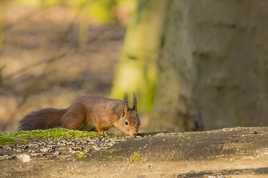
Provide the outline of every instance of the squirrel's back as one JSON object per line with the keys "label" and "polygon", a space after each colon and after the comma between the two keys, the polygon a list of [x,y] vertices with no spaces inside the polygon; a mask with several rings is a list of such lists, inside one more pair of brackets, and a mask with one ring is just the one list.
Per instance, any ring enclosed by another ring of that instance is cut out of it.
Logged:
{"label": "squirrel's back", "polygon": [[19,130],[24,130],[43,129],[47,129],[51,128],[60,127],[61,126],[61,122],[60,120],[63,115],[67,110],[68,109],[62,109],[46,108],[48,109],[44,109],[37,111],[33,112],[25,116],[20,122]]}

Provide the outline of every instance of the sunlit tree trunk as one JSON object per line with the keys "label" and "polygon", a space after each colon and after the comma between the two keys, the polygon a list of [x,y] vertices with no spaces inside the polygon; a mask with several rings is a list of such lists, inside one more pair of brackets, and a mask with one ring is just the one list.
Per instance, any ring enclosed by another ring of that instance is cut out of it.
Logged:
{"label": "sunlit tree trunk", "polygon": [[239,126],[245,126],[268,125],[268,55],[268,25],[267,21],[268,17],[268,1],[264,0],[255,1],[243,0],[230,0],[226,1],[218,0],[204,0],[200,1],[192,0],[171,0],[171,4],[168,11],[163,39],[163,45],[161,49],[161,54],[159,58],[159,78],[155,100],[152,112],[153,116],[151,128],[155,130],[158,129],[193,130],[200,129],[203,120],[204,129],[210,129]]}
{"label": "sunlit tree trunk", "polygon": [[123,97],[124,92],[131,93],[135,91],[137,95],[138,99],[138,106],[141,110],[140,111],[144,113],[148,113],[150,111],[155,88],[156,78],[156,66],[155,62],[158,55],[158,50],[161,36],[162,32],[163,22],[166,12],[166,8],[169,1],[157,0],[139,0],[132,20],[128,27],[123,50],[120,63],[117,70],[112,90],[111,96],[117,98]]}

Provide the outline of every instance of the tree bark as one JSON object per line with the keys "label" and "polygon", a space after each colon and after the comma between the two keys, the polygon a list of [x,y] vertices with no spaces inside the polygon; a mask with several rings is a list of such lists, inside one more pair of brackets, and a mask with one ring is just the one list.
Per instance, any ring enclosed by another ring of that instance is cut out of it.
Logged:
{"label": "tree bark", "polygon": [[142,0],[138,2],[137,7],[132,21],[128,27],[123,50],[120,63],[118,67],[113,86],[112,90],[111,97],[118,98],[122,98],[125,92],[129,93],[136,92],[138,99],[138,107],[142,113],[149,113],[151,108],[154,92],[156,80],[156,68],[155,61],[158,55],[158,51],[160,39],[162,32],[163,22],[165,15],[167,4],[170,1],[156,0]]}
{"label": "tree bark", "polygon": [[230,0],[226,1],[218,0],[204,0],[200,1],[190,0],[171,0],[169,9],[167,15],[164,33],[161,45],[161,54],[158,60],[159,78],[152,113],[151,129],[187,130],[210,129],[238,126],[250,126],[267,125],[268,108],[268,84],[267,80],[268,72],[267,49],[268,25],[267,21],[268,15],[267,11],[268,5],[268,1]]}

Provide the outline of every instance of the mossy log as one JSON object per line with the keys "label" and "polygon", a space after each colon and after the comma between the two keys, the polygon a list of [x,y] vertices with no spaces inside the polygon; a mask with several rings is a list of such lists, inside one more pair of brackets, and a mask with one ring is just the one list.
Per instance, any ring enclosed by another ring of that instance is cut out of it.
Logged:
{"label": "mossy log", "polygon": [[[86,153],[80,152],[75,154],[72,160],[68,157],[69,151],[72,147],[78,148],[82,150],[89,145],[89,142],[80,141],[78,146],[75,137],[71,138],[71,144],[68,143],[68,149],[52,157],[48,157],[57,143],[56,141],[51,144],[51,140],[45,144],[39,144],[47,147],[48,152],[39,156],[33,157],[30,162],[25,163],[12,159],[0,161],[0,177],[86,177],[90,175],[102,177],[139,177],[146,175],[145,177],[208,177],[208,175],[215,175],[224,177],[235,174],[244,177],[251,176],[267,176],[268,146],[268,127],[255,127],[250,128],[232,128],[201,132],[195,132],[173,133],[169,132],[149,133],[141,133],[137,138],[108,138],[92,134],[88,135],[90,138],[98,139],[94,141],[96,147],[104,142],[110,144],[109,139],[117,139],[117,142],[108,148],[92,151]],[[62,144],[62,140],[63,132],[67,132],[68,139],[71,133],[80,137],[79,138],[87,138],[84,132],[62,131],[55,138]],[[1,154],[6,153],[12,149],[9,149],[3,152],[4,146],[0,146]],[[46,135],[44,138],[48,136],[55,137],[45,131]],[[39,137],[41,132],[38,131],[35,135]],[[38,146],[38,142],[30,144]],[[51,130],[54,134],[56,130]],[[43,151],[47,149],[42,148]]]}
{"label": "mossy log", "polygon": [[[109,147],[92,150],[84,153],[88,154],[87,159],[92,160],[126,160],[132,156],[138,156],[140,160],[151,161],[168,161],[191,160],[203,160],[236,156],[262,156],[268,153],[264,153],[266,148],[268,148],[268,127],[240,127],[236,128],[229,128],[218,130],[195,132],[163,132],[141,133],[135,138],[124,137],[121,135],[112,135],[104,136],[100,135],[95,132],[79,131],[75,131],[64,129],[53,129],[41,131],[21,131],[14,134],[8,135],[1,133],[0,138],[3,142],[5,140],[14,141],[7,144],[0,142],[3,145],[10,145],[14,148],[18,145],[29,144],[34,140],[35,144],[40,138],[40,142],[48,139],[57,140],[52,144],[56,144],[63,139],[71,141],[78,139],[82,140],[87,139],[97,140],[100,143],[105,143],[115,139],[117,141],[110,142]],[[85,147],[89,146],[88,144],[81,142],[80,146]],[[22,142],[14,146],[11,145],[15,143],[22,141]],[[9,135],[11,139],[7,139]]]}

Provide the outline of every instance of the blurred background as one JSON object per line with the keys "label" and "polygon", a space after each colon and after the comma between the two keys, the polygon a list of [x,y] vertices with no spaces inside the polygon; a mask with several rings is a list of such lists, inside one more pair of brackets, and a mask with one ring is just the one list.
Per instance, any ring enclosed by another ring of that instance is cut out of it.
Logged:
{"label": "blurred background", "polygon": [[82,95],[102,95],[109,96],[111,88],[116,65],[119,61],[121,51],[125,34],[126,28],[135,5],[132,0],[33,0],[1,0],[0,3],[0,117],[0,130],[16,130],[18,122],[23,116],[32,111],[48,107],[63,108],[67,107],[78,97]]}
{"label": "blurred background", "polygon": [[268,79],[268,47],[267,43],[268,35],[267,13],[268,1],[228,1],[158,0],[0,0],[0,131],[16,131],[19,120],[28,113],[47,107],[60,108],[67,108],[77,97],[85,95],[98,95],[122,99],[125,92],[129,94],[131,104],[133,91],[138,95],[138,108],[142,121],[142,131],[170,130],[183,131],[206,130],[228,127],[245,126],[264,126],[268,124]]}

